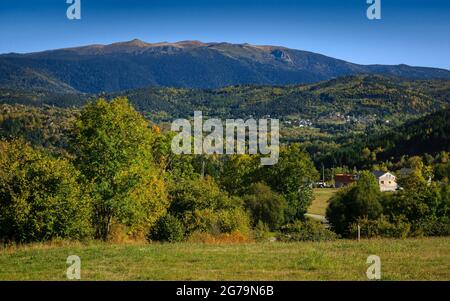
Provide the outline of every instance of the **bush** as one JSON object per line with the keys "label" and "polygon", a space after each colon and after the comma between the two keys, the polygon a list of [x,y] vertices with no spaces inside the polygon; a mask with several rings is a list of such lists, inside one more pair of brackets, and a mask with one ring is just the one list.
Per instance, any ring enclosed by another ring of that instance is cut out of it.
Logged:
{"label": "bush", "polygon": [[217,214],[214,210],[210,209],[197,209],[193,211],[188,211],[183,215],[181,220],[185,227],[187,235],[189,235],[194,232],[206,232],[219,235],[220,231],[217,220],[218,219]]}
{"label": "bush", "polygon": [[393,218],[404,217],[411,225],[411,236],[442,236],[450,234],[450,224],[449,220],[450,206],[450,190],[448,185],[440,185],[436,183],[428,183],[416,175],[404,179],[408,180],[409,188],[391,195],[386,195],[383,201],[384,214]]}
{"label": "bush", "polygon": [[247,235],[250,231],[249,219],[246,213],[240,208],[234,208],[230,209],[224,209],[215,211],[211,209],[195,210],[192,212],[187,212],[184,217],[183,222],[186,227],[188,234],[195,232],[200,232],[209,233],[213,235],[217,235],[221,233],[229,233],[237,231]]}
{"label": "bush", "polygon": [[284,223],[284,211],[287,206],[286,202],[283,196],[274,192],[266,185],[262,183],[256,183],[250,187],[248,193],[243,198],[244,203],[251,216],[253,227],[260,221],[268,225],[270,229],[274,230]]}
{"label": "bush", "polygon": [[223,210],[217,211],[217,219],[218,227],[221,233],[231,233],[237,231],[247,236],[250,232],[250,224],[249,217],[243,209],[239,208],[232,208],[234,209]]}
{"label": "bush", "polygon": [[172,186],[170,190],[170,194],[171,204],[168,211],[182,222],[188,235],[194,232],[202,232],[217,235],[221,233],[230,233],[237,230],[246,235],[250,232],[250,223],[248,215],[243,209],[241,199],[236,197],[229,197],[227,193],[221,190],[212,178],[207,177],[203,179],[185,180]]}
{"label": "bush", "polygon": [[268,226],[269,225],[267,225],[261,221],[259,221],[255,227],[253,231],[253,236],[256,241],[264,241],[268,240],[271,236],[270,230]]}
{"label": "bush", "polygon": [[181,219],[185,213],[197,210],[210,209],[214,210],[225,209],[240,206],[239,200],[234,198],[230,198],[227,194],[221,190],[212,178],[206,177],[205,179],[185,180],[175,183],[171,186],[169,192],[171,203],[170,202],[169,212],[173,215]]}
{"label": "bush", "polygon": [[280,232],[277,237],[281,241],[328,241],[333,240],[337,238],[336,234],[328,229],[321,223],[317,221],[311,220],[306,220],[304,221],[296,221],[293,223],[281,227]]}
{"label": "bush", "polygon": [[130,227],[120,223],[111,223],[110,233],[108,237],[108,241],[114,243],[121,243],[142,242],[146,242],[149,231],[143,231],[145,230],[140,231],[136,231],[136,230]]}
{"label": "bush", "polygon": [[352,224],[349,229],[349,236],[356,238],[357,236],[357,226],[359,222],[361,229],[361,237],[366,238],[383,237],[398,238],[402,238],[418,236],[446,236],[450,235],[450,219],[446,217],[440,218],[430,217],[411,223],[404,217],[396,218],[393,220],[389,220],[384,216],[382,216],[376,220],[361,219],[356,223]]}
{"label": "bush", "polygon": [[417,222],[413,224],[412,229],[413,227],[413,235],[418,236],[450,236],[450,217],[442,217],[438,218],[434,217],[428,217]]}
{"label": "bush", "polygon": [[79,173],[66,158],[56,158],[46,152],[35,149],[23,142],[18,140],[10,142],[0,141],[0,240],[7,241],[26,242],[51,240],[57,238],[80,239],[91,235],[91,204],[90,200],[77,182]]}
{"label": "bush", "polygon": [[182,223],[175,217],[169,214],[166,214],[157,221],[155,225],[151,230],[148,236],[149,240],[161,241],[174,242],[178,242],[184,240],[185,231]]}
{"label": "bush", "polygon": [[334,231],[339,234],[345,236],[349,235],[348,231],[351,224],[355,223],[358,219],[367,218],[370,220],[375,220],[380,216],[383,210],[380,200],[381,200],[381,195],[378,184],[374,175],[369,172],[365,171],[360,174],[358,182],[350,186],[339,191],[335,196],[331,198],[330,203],[326,213],[327,218],[331,224]]}
{"label": "bush", "polygon": [[384,237],[399,238],[405,238],[409,236],[411,227],[407,220],[403,218],[399,218],[392,222],[388,221],[388,220],[385,216],[381,216],[375,220],[370,220],[366,218],[360,219],[356,222],[351,225],[349,229],[349,236],[356,238],[357,236],[357,227],[359,223],[360,229],[360,233],[362,238]]}

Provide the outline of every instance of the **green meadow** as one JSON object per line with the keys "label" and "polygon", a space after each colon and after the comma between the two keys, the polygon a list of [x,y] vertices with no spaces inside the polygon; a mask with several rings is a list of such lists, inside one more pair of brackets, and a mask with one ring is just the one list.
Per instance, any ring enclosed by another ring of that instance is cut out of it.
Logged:
{"label": "green meadow", "polygon": [[309,208],[308,209],[308,213],[313,214],[321,215],[325,216],[329,201],[334,194],[339,190],[335,188],[314,188],[314,198]]}
{"label": "green meadow", "polygon": [[339,240],[331,242],[307,242],[287,243],[275,242],[231,244],[178,243],[172,244],[149,243],[116,244],[96,242],[76,243],[60,241],[51,243],[4,247],[0,251],[0,280],[66,280],[66,258],[70,255],[78,255],[81,260],[81,280],[367,280],[366,271],[369,265],[365,261],[370,254],[378,255],[381,259],[381,280],[450,280],[450,237],[436,238],[388,239],[363,240],[359,242],[351,240]]}

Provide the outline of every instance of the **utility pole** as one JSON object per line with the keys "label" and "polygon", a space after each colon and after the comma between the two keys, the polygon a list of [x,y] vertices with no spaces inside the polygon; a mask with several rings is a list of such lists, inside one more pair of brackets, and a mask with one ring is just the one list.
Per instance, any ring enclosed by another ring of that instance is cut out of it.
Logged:
{"label": "utility pole", "polygon": [[332,187],[335,187],[334,174],[334,165],[331,169],[331,183]]}
{"label": "utility pole", "polygon": [[203,158],[202,157],[202,161],[201,176],[202,180],[204,178],[205,168],[205,163]]}
{"label": "utility pole", "polygon": [[325,183],[324,170],[324,166],[323,162],[321,163],[322,167],[322,182]]}

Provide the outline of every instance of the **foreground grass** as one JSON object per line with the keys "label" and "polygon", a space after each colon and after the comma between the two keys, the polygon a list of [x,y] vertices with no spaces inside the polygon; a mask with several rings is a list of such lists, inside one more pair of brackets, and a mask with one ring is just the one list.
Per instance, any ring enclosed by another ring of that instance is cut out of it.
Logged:
{"label": "foreground grass", "polygon": [[293,243],[204,244],[181,243],[177,244],[111,244],[95,242],[84,244],[76,243],[40,244],[0,249],[0,280],[66,280],[66,258],[70,255],[78,255],[81,259],[81,280],[345,280],[365,280],[366,262],[368,255],[374,254],[380,256],[382,265],[382,280],[450,280],[450,237],[446,238],[430,238],[399,240],[370,240],[358,242],[347,240],[318,243],[311,242]]}
{"label": "foreground grass", "polygon": [[321,215],[325,216],[326,210],[328,206],[329,200],[338,190],[339,189],[331,188],[314,188],[313,193],[314,191],[314,199],[311,205],[308,209],[308,213],[313,214]]}

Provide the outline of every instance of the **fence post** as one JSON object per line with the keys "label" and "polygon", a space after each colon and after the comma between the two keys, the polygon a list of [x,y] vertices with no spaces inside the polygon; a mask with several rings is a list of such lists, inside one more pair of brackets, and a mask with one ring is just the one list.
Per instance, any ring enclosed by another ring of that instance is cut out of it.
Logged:
{"label": "fence post", "polygon": [[359,243],[360,239],[360,233],[361,235],[360,231],[361,233],[360,229],[361,230],[359,223],[357,226],[357,239]]}

